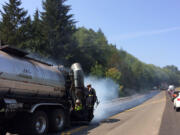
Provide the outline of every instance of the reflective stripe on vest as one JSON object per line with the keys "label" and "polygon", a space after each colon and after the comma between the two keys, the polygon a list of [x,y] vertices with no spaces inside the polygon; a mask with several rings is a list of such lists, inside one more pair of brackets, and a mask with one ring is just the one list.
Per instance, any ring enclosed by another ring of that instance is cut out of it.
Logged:
{"label": "reflective stripe on vest", "polygon": [[82,105],[76,105],[75,107],[75,111],[79,111],[82,110]]}

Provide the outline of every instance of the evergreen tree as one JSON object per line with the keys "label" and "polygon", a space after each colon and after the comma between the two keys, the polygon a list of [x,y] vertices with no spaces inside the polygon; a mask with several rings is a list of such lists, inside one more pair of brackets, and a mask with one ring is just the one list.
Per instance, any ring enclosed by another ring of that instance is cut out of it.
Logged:
{"label": "evergreen tree", "polygon": [[17,46],[23,41],[24,41],[24,34],[25,34],[23,29],[20,29],[25,26],[28,20],[26,16],[27,15],[27,11],[26,11],[22,8],[20,8],[21,2],[21,0],[9,0],[9,3],[5,3],[5,5],[3,5],[3,11],[0,11],[2,18],[2,26],[0,30],[0,32],[1,38],[4,44],[8,44],[12,45]]}
{"label": "evergreen tree", "polygon": [[22,49],[30,49],[32,45],[30,42],[31,41],[32,41],[33,36],[32,21],[30,16],[28,16],[26,20],[26,24],[22,25],[19,29],[19,33],[20,33],[19,37],[21,37],[21,41],[18,43],[18,47]]}
{"label": "evergreen tree", "polygon": [[[2,41],[2,37],[0,32],[0,45],[3,45]],[[0,19],[0,31],[2,28],[2,23]]]}
{"label": "evergreen tree", "polygon": [[75,23],[73,19],[73,15],[71,14],[69,14],[70,8],[70,6],[63,4],[67,1],[65,0],[45,0],[43,3],[43,7],[44,11],[42,13],[42,20],[43,32],[44,40],[46,41],[47,45],[45,48],[46,48],[46,52],[54,59],[59,59],[64,63],[73,59],[74,58],[73,54],[76,47],[76,44],[73,43],[73,36],[72,36],[75,31],[75,27],[74,25]]}
{"label": "evergreen tree", "polygon": [[29,24],[28,22],[26,26],[27,34],[27,39],[22,46],[23,47],[32,52],[37,53],[41,55],[47,56],[47,53],[44,52],[45,48],[44,49],[45,43],[43,39],[42,32],[42,26],[38,9],[37,9],[34,15],[33,20],[34,21],[29,21]]}
{"label": "evergreen tree", "polygon": [[45,48],[45,43],[43,39],[42,30],[42,26],[40,18],[40,14],[38,10],[39,9],[37,9],[34,15],[34,19],[32,25],[33,35],[33,39],[32,48],[33,52],[36,52],[44,55],[48,55],[44,52]]}

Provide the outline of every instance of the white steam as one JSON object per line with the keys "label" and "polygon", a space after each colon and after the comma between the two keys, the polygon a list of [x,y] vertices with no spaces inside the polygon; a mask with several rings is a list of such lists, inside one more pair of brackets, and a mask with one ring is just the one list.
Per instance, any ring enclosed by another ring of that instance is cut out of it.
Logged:
{"label": "white steam", "polygon": [[108,118],[110,114],[108,111],[109,110],[105,107],[107,106],[105,102],[106,101],[111,101],[113,99],[118,98],[119,92],[118,93],[119,89],[119,85],[117,84],[112,80],[108,78],[104,79],[100,79],[93,77],[86,77],[85,80],[85,85],[90,84],[91,84],[94,89],[96,90],[96,94],[98,98],[98,99],[100,102],[99,106],[96,108],[95,106],[94,118],[92,122],[93,123],[99,122],[106,118]]}
{"label": "white steam", "polygon": [[89,84],[93,85],[92,86],[96,91],[97,96],[99,101],[102,102],[109,100],[111,100],[115,98],[119,98],[118,97],[119,92],[118,94],[119,85],[114,82],[113,80],[108,78],[104,79],[100,79],[93,77],[86,77],[85,80],[85,85]]}
{"label": "white steam", "polygon": [[102,121],[103,121],[111,116],[112,116],[125,110],[129,109],[138,105],[149,99],[158,93],[160,92],[158,91],[152,91],[148,93],[144,94],[136,94],[132,96],[122,98],[118,98],[119,88],[118,84],[116,84],[113,80],[109,79],[98,79],[94,77],[86,77],[85,80],[85,84],[91,84],[92,86],[96,91],[97,96],[100,102],[99,106],[96,108],[95,106],[94,119],[92,120],[92,124],[101,122]]}

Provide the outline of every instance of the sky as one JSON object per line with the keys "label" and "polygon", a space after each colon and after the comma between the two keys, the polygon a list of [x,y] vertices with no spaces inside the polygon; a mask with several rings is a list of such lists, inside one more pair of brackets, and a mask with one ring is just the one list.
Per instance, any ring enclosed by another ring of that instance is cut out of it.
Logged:
{"label": "sky", "polygon": [[[77,22],[76,26],[80,27],[83,26],[87,28],[91,28],[97,31],[100,27],[108,39],[109,43],[115,44],[118,49],[123,49],[136,57],[140,60],[148,64],[154,64],[158,66],[163,67],[167,65],[176,65],[180,69],[180,30],[180,0],[68,0],[65,4],[71,5],[71,9],[70,13],[74,14],[74,18]],[[37,8],[42,12],[41,0],[22,0],[22,5],[28,12],[32,16]],[[9,0],[0,0],[0,10],[2,10],[2,5]]]}

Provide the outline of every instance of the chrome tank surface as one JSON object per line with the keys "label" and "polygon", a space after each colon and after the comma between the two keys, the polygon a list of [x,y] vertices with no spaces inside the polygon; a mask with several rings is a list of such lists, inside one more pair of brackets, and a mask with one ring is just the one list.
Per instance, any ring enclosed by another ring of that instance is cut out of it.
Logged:
{"label": "chrome tank surface", "polygon": [[[0,51],[0,79],[11,81],[14,83],[11,84],[9,84],[10,88],[15,88],[14,84],[15,85],[18,85],[13,82],[17,82],[39,85],[37,88],[33,88],[33,91],[36,93],[42,93],[40,92],[44,90],[42,88],[41,91],[39,86],[46,86],[49,88],[44,91],[46,91],[45,94],[49,94],[54,92],[58,94],[60,92],[62,93],[59,95],[63,96],[65,93],[65,80],[63,74],[55,68],[52,67],[47,65],[25,57],[17,57],[9,54],[2,51]],[[23,87],[22,85],[22,89],[23,91]],[[0,88],[2,84],[3,85],[2,83],[0,86]]]}
{"label": "chrome tank surface", "polygon": [[78,63],[74,63],[71,67],[72,71],[73,69],[74,77],[74,82],[75,80],[74,84],[75,82],[75,87],[78,88],[83,88],[84,86],[84,74],[80,64]]}

